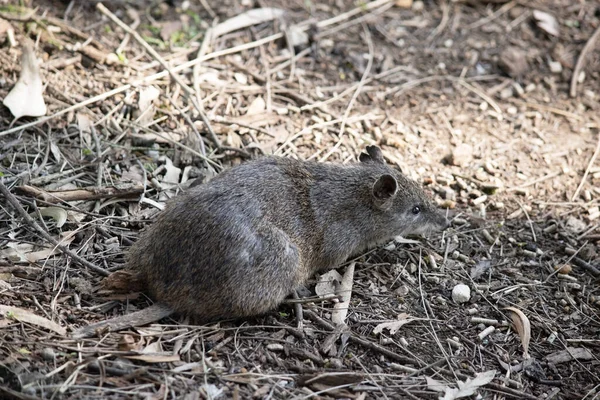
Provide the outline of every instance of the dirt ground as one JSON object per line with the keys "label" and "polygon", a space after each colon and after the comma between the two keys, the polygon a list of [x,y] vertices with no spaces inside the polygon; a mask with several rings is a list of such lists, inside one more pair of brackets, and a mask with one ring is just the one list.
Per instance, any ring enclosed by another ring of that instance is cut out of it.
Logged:
{"label": "dirt ground", "polygon": [[[0,1],[0,98],[4,99],[20,77],[22,45],[27,36],[36,43],[47,108],[46,117],[14,120],[7,107],[0,107],[0,178],[5,189],[0,206],[0,397],[10,399],[146,398],[151,399],[248,398],[454,399],[461,395],[489,399],[600,399],[600,210],[600,37],[600,3],[588,0],[508,1],[262,1],[107,1],[103,12],[93,1]],[[357,258],[346,325],[331,322],[336,298],[315,294],[315,277],[300,322],[291,301],[263,317],[195,326],[178,316],[142,327],[76,340],[70,335],[79,327],[147,307],[152,302],[141,292],[118,290],[122,270],[126,251],[168,198],[228,167],[262,154],[349,163],[369,144],[380,145],[388,162],[423,184],[451,219],[453,227],[442,234],[391,243]],[[231,18],[265,6],[286,10],[282,17],[262,11],[267,20],[229,31]],[[465,303],[454,302],[452,292],[457,283],[470,286],[471,296]],[[13,30],[16,46],[10,46],[9,30]]]}

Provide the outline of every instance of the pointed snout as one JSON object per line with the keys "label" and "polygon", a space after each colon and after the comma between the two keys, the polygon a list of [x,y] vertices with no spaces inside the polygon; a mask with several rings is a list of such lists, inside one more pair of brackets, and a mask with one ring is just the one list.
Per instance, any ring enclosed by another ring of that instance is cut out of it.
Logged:
{"label": "pointed snout", "polygon": [[451,227],[452,225],[451,221],[443,214],[439,212],[438,213],[438,226],[441,231],[445,230]]}

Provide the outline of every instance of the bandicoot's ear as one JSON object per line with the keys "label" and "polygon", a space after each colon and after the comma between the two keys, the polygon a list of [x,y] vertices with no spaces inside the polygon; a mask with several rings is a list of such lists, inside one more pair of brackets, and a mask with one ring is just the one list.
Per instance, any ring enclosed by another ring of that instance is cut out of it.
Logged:
{"label": "bandicoot's ear", "polygon": [[372,193],[373,199],[375,206],[381,209],[388,209],[390,208],[397,193],[398,188],[398,184],[396,180],[393,176],[388,174],[384,174],[379,177],[374,184],[372,189]]}
{"label": "bandicoot's ear", "polygon": [[380,148],[376,146],[367,146],[366,149],[367,153],[361,153],[359,156],[359,160],[364,163],[369,162],[373,162],[378,163],[385,164],[385,161],[382,153]]}

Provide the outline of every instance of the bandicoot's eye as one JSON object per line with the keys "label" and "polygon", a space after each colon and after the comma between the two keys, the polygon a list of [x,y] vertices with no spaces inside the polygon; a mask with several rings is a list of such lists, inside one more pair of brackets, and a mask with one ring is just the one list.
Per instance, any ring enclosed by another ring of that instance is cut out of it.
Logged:
{"label": "bandicoot's eye", "polygon": [[412,212],[414,215],[418,215],[421,211],[421,207],[419,206],[414,206],[412,210]]}

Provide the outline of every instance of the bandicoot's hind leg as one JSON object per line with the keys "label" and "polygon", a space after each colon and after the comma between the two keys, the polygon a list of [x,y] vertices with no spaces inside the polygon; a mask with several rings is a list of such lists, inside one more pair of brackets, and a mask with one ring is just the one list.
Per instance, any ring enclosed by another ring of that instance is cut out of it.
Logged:
{"label": "bandicoot's hind leg", "polygon": [[299,250],[286,233],[268,223],[264,223],[257,229],[256,236],[259,245],[252,247],[252,251],[245,255],[251,262],[247,264],[245,268],[240,268],[228,284],[231,289],[240,289],[230,297],[233,314],[237,316],[251,316],[263,314],[276,308],[288,295],[292,294],[298,285],[305,279]]}

